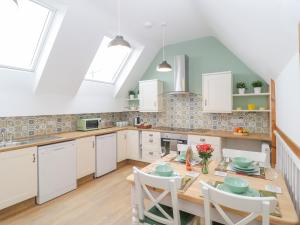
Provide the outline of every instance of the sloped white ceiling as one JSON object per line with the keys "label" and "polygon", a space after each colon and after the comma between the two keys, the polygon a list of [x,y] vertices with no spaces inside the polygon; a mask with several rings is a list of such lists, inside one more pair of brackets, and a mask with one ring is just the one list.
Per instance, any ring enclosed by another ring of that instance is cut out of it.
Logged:
{"label": "sloped white ceiling", "polygon": [[[72,96],[76,94],[82,83],[86,72],[93,58],[104,35],[113,37],[117,32],[117,0],[101,0],[96,1],[86,0],[77,0],[73,1],[69,0],[42,0],[49,4],[58,2],[67,6],[67,11],[60,29],[50,54],[43,71],[37,83],[35,91],[37,94],[46,93],[53,93]],[[157,0],[148,1],[144,0],[131,0],[129,1],[121,1],[122,11],[121,17],[122,21],[122,34],[130,41],[137,43],[144,48],[142,53],[136,64],[132,69],[129,78],[124,80],[121,85],[120,82],[115,90],[115,96],[125,95],[129,88],[133,88],[161,47],[161,22],[167,22],[167,38],[166,43],[168,44],[210,35],[209,30],[196,9],[194,0],[167,0],[163,1]],[[154,25],[149,29],[144,26],[144,22],[150,22]]]}
{"label": "sloped white ceiling", "polygon": [[[144,48],[137,62],[133,67],[128,78],[120,81],[115,89],[115,96],[124,96],[130,88],[134,87],[158,51],[161,47],[161,22],[167,22],[166,44],[171,44],[206,36],[213,35],[232,51],[252,69],[263,77],[266,81],[277,76],[297,50],[296,30],[297,26],[293,27],[299,17],[299,0],[293,0],[191,0],[121,0],[121,31],[125,38],[137,43]],[[86,72],[104,35],[114,36],[117,31],[117,0],[43,0],[50,4],[55,1],[68,6],[67,12],[58,35],[36,88],[36,93],[53,93],[74,96],[82,84]],[[144,27],[145,22],[151,22],[152,28]]]}

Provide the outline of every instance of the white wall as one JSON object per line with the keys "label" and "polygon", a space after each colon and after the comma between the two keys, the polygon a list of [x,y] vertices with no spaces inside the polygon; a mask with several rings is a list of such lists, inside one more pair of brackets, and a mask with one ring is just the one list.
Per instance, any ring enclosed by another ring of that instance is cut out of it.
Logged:
{"label": "white wall", "polygon": [[108,112],[113,112],[122,111],[124,108],[124,101],[121,97],[117,99],[113,98],[114,90],[113,86],[92,82],[84,81],[75,96],[69,96],[54,94],[42,94],[36,95],[34,91],[34,83],[35,75],[28,72],[20,72],[12,70],[0,69],[0,102],[1,106],[0,113],[0,117],[9,116],[22,116],[39,115],[62,114],[89,113]]}
{"label": "white wall", "polygon": [[294,141],[300,146],[300,75],[299,64],[300,66],[299,58],[299,54],[296,54],[291,60],[276,80],[276,96],[277,118],[277,126],[284,132]]}

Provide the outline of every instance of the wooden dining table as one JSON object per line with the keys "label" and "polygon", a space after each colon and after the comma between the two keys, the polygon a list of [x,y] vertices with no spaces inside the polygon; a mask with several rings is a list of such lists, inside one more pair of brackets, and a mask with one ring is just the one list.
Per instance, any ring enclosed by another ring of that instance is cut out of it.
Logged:
{"label": "wooden dining table", "polygon": [[[249,182],[250,187],[259,190],[265,190],[265,185],[271,185],[280,187],[282,191],[282,194],[277,194],[277,198],[281,215],[281,217],[270,215],[270,224],[283,225],[299,225],[299,220],[283,176],[279,173],[275,179],[274,173],[274,169],[270,169],[266,169],[266,175],[265,179],[261,178],[238,174],[227,172],[228,175],[241,177]],[[204,217],[204,198],[199,183],[201,180],[209,183],[222,182],[224,181],[224,177],[215,175],[215,168],[218,166],[219,162],[214,160],[209,163],[209,174],[201,174],[201,165],[196,165],[192,167],[192,170],[200,174],[184,191],[178,192],[178,201],[179,209],[200,217]],[[177,173],[181,176],[185,176],[188,172],[186,169],[185,164],[174,161],[174,155],[170,154],[159,160],[141,169],[145,172],[149,172],[153,170],[158,163],[164,162],[168,162]],[[135,186],[133,173],[126,178],[131,183],[132,207],[132,224],[136,225],[139,224]],[[237,221],[246,216],[245,212],[240,211],[228,208],[223,208],[226,212],[233,220]],[[226,224],[215,208],[212,208],[212,217],[215,221]],[[168,195],[161,203],[172,206]],[[259,217],[250,224],[261,224],[261,218]],[[160,190],[153,189],[152,192],[159,194]],[[271,174],[273,174],[272,179]]]}

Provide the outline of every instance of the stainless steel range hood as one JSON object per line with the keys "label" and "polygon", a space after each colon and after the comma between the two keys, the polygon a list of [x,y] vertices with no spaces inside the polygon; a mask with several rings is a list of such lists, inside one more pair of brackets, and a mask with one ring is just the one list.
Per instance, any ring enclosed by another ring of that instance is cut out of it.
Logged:
{"label": "stainless steel range hood", "polygon": [[179,55],[174,57],[174,72],[173,77],[174,85],[174,89],[170,92],[168,94],[176,95],[177,94],[189,94],[189,90],[188,69],[189,68],[188,63],[188,56],[186,55]]}

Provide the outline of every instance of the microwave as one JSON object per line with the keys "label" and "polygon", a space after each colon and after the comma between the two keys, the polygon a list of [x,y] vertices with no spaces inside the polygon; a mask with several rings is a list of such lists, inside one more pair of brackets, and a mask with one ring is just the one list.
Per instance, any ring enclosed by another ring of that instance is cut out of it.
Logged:
{"label": "microwave", "polygon": [[82,131],[86,131],[100,129],[101,127],[101,118],[97,118],[85,119],[82,118],[77,121],[77,130]]}

